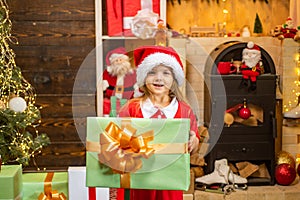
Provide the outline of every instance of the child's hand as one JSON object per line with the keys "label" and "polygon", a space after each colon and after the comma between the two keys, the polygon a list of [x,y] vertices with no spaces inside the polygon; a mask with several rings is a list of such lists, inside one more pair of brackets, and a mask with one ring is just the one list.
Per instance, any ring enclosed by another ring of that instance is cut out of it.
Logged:
{"label": "child's hand", "polygon": [[189,153],[193,153],[192,152],[197,150],[199,143],[199,139],[197,137],[195,132],[194,131],[190,131],[188,146]]}

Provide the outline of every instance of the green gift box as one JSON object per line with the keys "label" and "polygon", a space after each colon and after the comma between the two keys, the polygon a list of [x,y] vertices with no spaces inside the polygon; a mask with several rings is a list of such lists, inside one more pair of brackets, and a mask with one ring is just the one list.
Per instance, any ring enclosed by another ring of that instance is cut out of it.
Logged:
{"label": "green gift box", "polygon": [[87,117],[87,148],[86,163],[87,169],[86,173],[87,177],[86,182],[89,187],[131,188],[138,189],[178,190],[188,190],[190,182],[190,155],[188,151],[188,142],[190,126],[190,119],[156,119],[134,118],[116,118],[94,117]]}
{"label": "green gift box", "polygon": [[66,172],[38,172],[36,173],[24,173],[23,176],[23,200],[30,200],[37,199],[35,200],[49,199],[50,196],[54,199],[62,200],[66,200],[68,195],[68,173]]}
{"label": "green gift box", "polygon": [[0,199],[3,200],[10,200],[21,199],[22,193],[21,195],[22,189],[22,170],[21,165],[2,165],[0,173]]}

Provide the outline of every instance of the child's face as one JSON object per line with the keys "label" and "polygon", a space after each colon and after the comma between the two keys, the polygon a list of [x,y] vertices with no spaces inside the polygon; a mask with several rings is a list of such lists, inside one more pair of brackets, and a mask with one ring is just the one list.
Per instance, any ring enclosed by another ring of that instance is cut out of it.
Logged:
{"label": "child's face", "polygon": [[171,87],[174,80],[173,74],[171,68],[161,65],[158,66],[153,68],[147,75],[145,80],[146,86],[151,92],[152,94],[157,95],[168,95]]}

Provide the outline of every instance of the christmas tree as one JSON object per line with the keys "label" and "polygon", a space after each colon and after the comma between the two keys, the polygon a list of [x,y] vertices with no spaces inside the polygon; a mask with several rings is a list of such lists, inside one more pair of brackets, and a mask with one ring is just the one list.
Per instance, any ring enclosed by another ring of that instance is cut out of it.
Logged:
{"label": "christmas tree", "polygon": [[0,153],[3,163],[19,163],[25,166],[29,164],[30,159],[40,152],[42,148],[51,142],[46,134],[40,134],[37,129],[40,122],[40,109],[35,106],[36,95],[33,88],[30,83],[26,81],[22,75],[21,69],[15,63],[15,52],[10,48],[9,44],[13,42],[17,43],[11,35],[12,22],[9,18],[9,11],[5,0],[0,0],[1,5],[0,10],[0,46],[1,50],[0,59]]}
{"label": "christmas tree", "polygon": [[263,32],[262,24],[259,17],[257,13],[256,12],[256,16],[254,26],[254,31],[252,32],[257,33],[259,34]]}

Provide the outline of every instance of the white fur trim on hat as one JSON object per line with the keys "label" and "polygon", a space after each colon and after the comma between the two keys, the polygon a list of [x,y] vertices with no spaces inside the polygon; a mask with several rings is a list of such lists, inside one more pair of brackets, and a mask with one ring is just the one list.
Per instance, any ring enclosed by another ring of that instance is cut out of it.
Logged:
{"label": "white fur trim on hat", "polygon": [[137,83],[139,87],[144,85],[144,82],[147,75],[149,71],[150,71],[155,67],[159,65],[162,65],[167,66],[173,69],[173,72],[176,80],[179,86],[183,85],[184,79],[184,73],[182,68],[180,64],[175,57],[168,54],[157,52],[156,53],[150,54],[146,57],[144,59],[138,66],[137,69]]}

